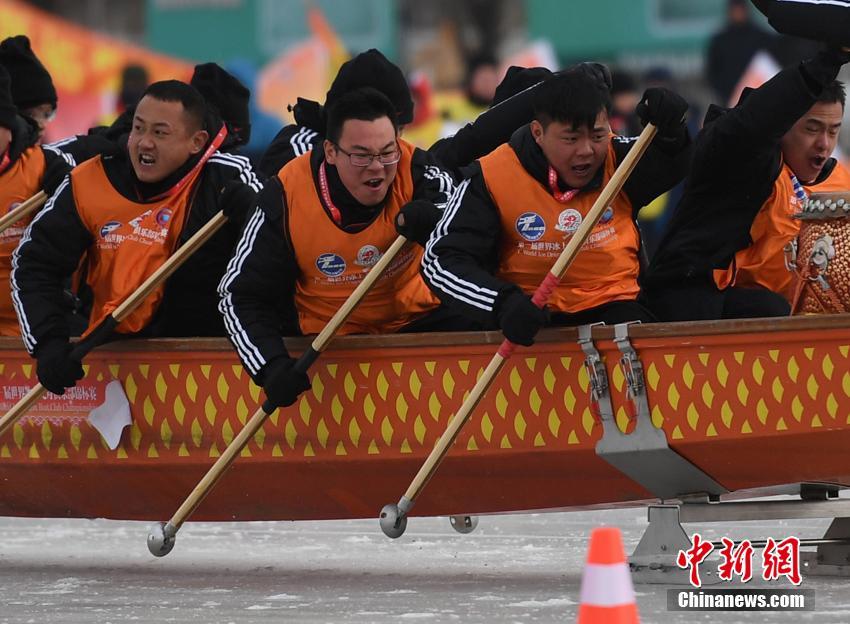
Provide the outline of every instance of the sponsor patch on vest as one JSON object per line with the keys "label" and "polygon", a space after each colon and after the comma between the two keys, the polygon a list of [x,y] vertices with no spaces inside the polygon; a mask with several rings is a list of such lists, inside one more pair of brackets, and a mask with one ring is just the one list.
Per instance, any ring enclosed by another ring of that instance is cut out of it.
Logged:
{"label": "sponsor patch on vest", "polygon": [[[0,233],[0,242],[6,243],[12,241],[16,241],[20,239],[25,229],[26,224],[24,219],[8,226],[8,227]],[[3,214],[8,214],[22,204],[19,202],[14,202],[10,204],[8,211],[4,211]]]}
{"label": "sponsor patch on vest", "polygon": [[316,260],[316,266],[322,273],[330,277],[334,277],[343,273],[347,267],[344,259],[335,253],[322,253]]}
{"label": "sponsor patch on vest", "polygon": [[358,250],[355,264],[361,266],[371,266],[377,263],[381,256],[382,255],[378,249],[378,248],[373,245],[365,245]]}
{"label": "sponsor patch on vest", "polygon": [[608,206],[603,213],[598,222],[598,224],[607,224],[612,220],[614,215],[614,211],[612,206]]}
{"label": "sponsor patch on vest", "polygon": [[163,227],[168,227],[172,214],[172,210],[167,207],[163,207],[156,213],[155,218],[157,224]]}
{"label": "sponsor patch on vest", "polygon": [[138,228],[141,224],[144,219],[152,213],[152,210],[148,210],[143,213],[130,221],[129,224],[132,228]]}
{"label": "sponsor patch on vest", "polygon": [[105,239],[110,233],[121,226],[121,222],[117,221],[109,221],[103,225],[100,229],[100,236]]}
{"label": "sponsor patch on vest", "polygon": [[582,222],[582,215],[576,209],[568,208],[561,212],[558,218],[558,224],[554,227],[557,230],[569,233],[574,233],[580,226]]}
{"label": "sponsor patch on vest", "polygon": [[518,217],[515,225],[517,232],[525,239],[531,241],[536,241],[544,235],[546,230],[545,222],[539,214],[532,212],[525,212]]}

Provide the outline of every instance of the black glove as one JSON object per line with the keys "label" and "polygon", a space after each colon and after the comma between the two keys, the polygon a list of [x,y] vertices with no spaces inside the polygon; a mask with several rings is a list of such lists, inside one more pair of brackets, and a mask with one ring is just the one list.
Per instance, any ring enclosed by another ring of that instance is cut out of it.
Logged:
{"label": "black glove", "polygon": [[71,171],[71,166],[59,155],[50,159],[44,171],[42,178],[42,189],[48,197],[53,195],[67,174]]}
{"label": "black glove", "polygon": [[530,297],[518,290],[510,293],[499,306],[498,313],[499,325],[505,337],[514,344],[525,346],[531,346],[534,342],[534,337],[540,329],[548,323],[549,317],[548,311],[544,308],[539,308],[532,302]]}
{"label": "black glove", "polygon": [[846,48],[840,48],[836,46],[827,46],[816,54],[813,58],[805,61],[801,65],[801,71],[808,80],[814,83],[810,86],[818,93],[824,87],[835,80],[842,65],[850,62],[850,51]]}
{"label": "black glove", "polygon": [[407,239],[415,241],[423,246],[427,243],[431,233],[444,213],[428,200],[412,200],[401,208],[395,220],[396,231]]}
{"label": "black glove", "polygon": [[239,180],[229,180],[222,189],[219,203],[222,211],[229,220],[240,224],[244,223],[249,215],[256,205],[257,201],[257,192],[247,185]]}
{"label": "black glove", "polygon": [[601,63],[595,62],[582,62],[570,67],[565,71],[574,71],[585,74],[592,78],[610,91],[613,85],[611,73],[607,66]]}
{"label": "black glove", "polygon": [[278,407],[286,407],[294,404],[298,396],[312,386],[306,373],[292,370],[296,360],[292,358],[283,356],[273,360],[267,364],[267,370],[265,371],[263,388],[268,401]]}
{"label": "black glove", "polygon": [[552,77],[552,73],[548,68],[541,67],[524,68],[510,65],[503,79],[496,88],[491,106],[495,106],[506,100],[539,83]]}
{"label": "black glove", "polygon": [[289,105],[288,110],[293,113],[296,124],[318,132],[324,135],[325,121],[323,107],[317,102],[298,97],[295,105]]}
{"label": "black glove", "polygon": [[70,357],[72,347],[67,341],[59,340],[54,340],[43,345],[39,345],[36,353],[37,365],[37,376],[39,381],[46,389],[55,394],[60,395],[64,394],[67,387],[74,387],[77,381],[83,377],[84,373],[81,362]]}
{"label": "black glove", "polygon": [[651,87],[646,90],[636,108],[636,113],[644,125],[651,123],[662,132],[671,130],[681,126],[688,108],[688,104],[686,100],[676,93],[663,87]]}

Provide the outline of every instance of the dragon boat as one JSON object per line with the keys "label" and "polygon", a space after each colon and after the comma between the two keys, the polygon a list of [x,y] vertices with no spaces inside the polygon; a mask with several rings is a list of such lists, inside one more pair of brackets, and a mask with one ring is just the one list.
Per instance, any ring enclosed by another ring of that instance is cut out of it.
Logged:
{"label": "dragon boat", "polygon": [[[508,361],[418,501],[412,515],[450,515],[616,506],[705,495],[710,501],[740,491],[757,491],[797,484],[819,484],[831,491],[850,484],[850,315],[546,330],[533,348],[521,349]],[[261,389],[252,383],[225,339],[123,341],[106,345],[87,356],[84,380],[64,397],[48,395],[0,439],[0,514],[12,516],[75,517],[151,520],[169,517],[262,401]],[[290,520],[376,517],[378,510],[403,492],[501,341],[499,333],[478,333],[343,337],[336,340],[311,369],[312,388],[293,406],[273,413],[191,519],[195,520]],[[0,405],[5,411],[35,383],[34,364],[16,339],[1,339]],[[103,402],[109,382],[119,381],[129,407],[129,421],[112,449],[87,415]],[[295,354],[309,343],[295,338],[287,344]]]}

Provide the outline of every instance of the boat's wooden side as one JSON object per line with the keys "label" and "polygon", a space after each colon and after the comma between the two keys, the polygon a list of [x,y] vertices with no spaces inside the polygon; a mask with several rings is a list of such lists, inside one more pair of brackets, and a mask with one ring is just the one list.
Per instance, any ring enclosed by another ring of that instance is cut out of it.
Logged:
{"label": "boat's wooden side", "polygon": [[[382,505],[398,499],[494,351],[501,336],[494,334],[436,335],[340,338],[311,369],[313,388],[294,407],[274,413],[194,516],[196,520],[320,519],[376,516]],[[677,324],[635,328],[633,341],[645,368],[653,421],[665,431],[672,447],[731,491],[812,480],[850,485],[850,462],[843,451],[850,443],[850,319],[841,316],[756,322]],[[167,519],[262,400],[260,390],[251,383],[226,342],[214,340],[124,342],[98,349],[87,358],[87,381],[120,380],[130,401],[134,424],[124,430],[119,447],[112,452],[84,418],[88,405],[69,411],[36,409],[0,440],[0,515]],[[594,447],[602,432],[590,410],[588,378],[574,330],[546,331],[534,348],[522,350],[509,361],[415,507],[414,514],[478,513],[613,504],[652,498],[649,492],[596,456]],[[1,341],[0,387],[6,407],[15,401],[12,387],[34,382],[34,366],[16,341]],[[618,422],[628,430],[624,380],[609,327],[593,333],[607,363]]]}

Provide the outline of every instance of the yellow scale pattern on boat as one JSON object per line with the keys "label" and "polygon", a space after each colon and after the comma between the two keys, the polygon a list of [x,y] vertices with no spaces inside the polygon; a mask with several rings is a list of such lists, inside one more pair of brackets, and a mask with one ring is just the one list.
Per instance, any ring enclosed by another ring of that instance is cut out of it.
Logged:
{"label": "yellow scale pattern on boat", "polygon": [[733,351],[720,348],[702,353],[680,366],[675,359],[685,357],[684,353],[666,355],[662,358],[654,357],[647,370],[648,394],[656,424],[675,423],[672,428],[664,427],[672,436],[673,440],[688,438],[690,432],[706,436],[753,435],[789,431],[799,432],[831,425],[843,427],[850,424],[850,345],[830,344],[825,341],[813,346],[792,345],[774,349],[767,345]]}
{"label": "yellow scale pattern on boat", "polygon": [[[319,361],[311,371],[312,390],[304,394],[295,407],[274,413],[241,453],[244,458],[293,455],[307,457],[377,454],[386,456],[428,452],[481,374],[488,358],[483,356],[470,359],[415,361]],[[124,432],[120,448],[111,452],[96,431],[85,421],[74,424],[60,417],[36,427],[25,419],[13,428],[11,439],[0,441],[0,457],[37,461],[110,457],[114,459],[173,457],[201,459],[218,457],[260,403],[261,392],[232,360],[217,354],[213,363],[132,362],[122,353],[119,364],[90,363],[91,373],[120,379],[130,402],[134,423]],[[498,449],[520,449],[590,442],[585,377],[580,358],[549,356],[541,372],[535,373],[538,357],[516,357],[505,366],[498,382],[482,402],[456,444],[470,452]],[[27,378],[33,367],[24,358],[6,363],[8,368]]]}
{"label": "yellow scale pattern on boat", "polygon": [[[850,424],[850,346],[823,341],[807,346],[793,343],[777,348],[770,344],[749,347],[744,351],[718,345],[699,351],[670,348],[637,349],[645,368],[653,423],[665,429],[670,441],[807,431],[817,428]],[[326,354],[311,369],[312,390],[304,394],[294,407],[274,413],[241,452],[245,462],[269,457],[396,456],[428,453],[491,357],[459,348],[445,348],[438,359],[392,359],[375,352],[372,361]],[[131,404],[134,424],[124,432],[120,447],[112,452],[89,424],[81,419],[22,419],[0,443],[0,459],[15,461],[98,460],[131,461],[163,456],[203,462],[218,456],[259,406],[263,395],[229,354],[217,352],[171,362],[163,355],[140,362],[144,354],[114,354],[109,361],[92,357],[89,374],[121,380]],[[574,345],[557,345],[565,351],[543,350],[516,354],[505,366],[461,433],[452,452],[492,452],[502,450],[564,449],[576,445],[592,448],[601,433],[588,404],[589,382],[581,354]],[[606,356],[615,412],[620,428],[626,430],[625,385],[615,347],[603,341],[599,346]],[[4,374],[32,381],[33,369],[28,359],[17,355],[4,362]]]}

